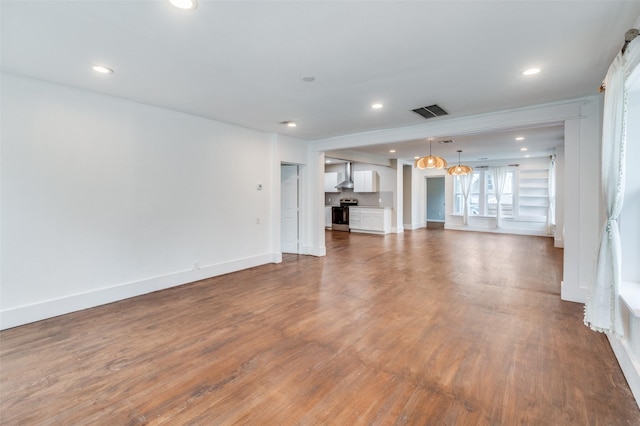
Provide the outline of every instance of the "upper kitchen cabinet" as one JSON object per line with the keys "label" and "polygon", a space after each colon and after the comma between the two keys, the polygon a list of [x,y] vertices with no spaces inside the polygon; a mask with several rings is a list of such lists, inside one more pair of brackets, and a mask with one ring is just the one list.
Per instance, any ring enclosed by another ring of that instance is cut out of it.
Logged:
{"label": "upper kitchen cabinet", "polygon": [[353,173],[354,185],[354,192],[378,192],[378,172],[370,170],[365,171],[356,171]]}
{"label": "upper kitchen cabinet", "polygon": [[341,175],[337,172],[326,172],[324,180],[325,182],[325,192],[339,192],[341,191],[335,187],[341,182]]}

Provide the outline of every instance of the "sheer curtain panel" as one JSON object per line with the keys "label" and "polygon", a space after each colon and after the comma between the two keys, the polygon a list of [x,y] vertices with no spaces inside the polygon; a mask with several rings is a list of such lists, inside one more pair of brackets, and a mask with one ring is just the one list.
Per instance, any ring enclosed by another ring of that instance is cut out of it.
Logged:
{"label": "sheer curtain panel", "polygon": [[469,223],[469,197],[472,180],[473,173],[470,173],[466,175],[457,176],[460,181],[461,186],[463,195],[463,222],[466,227]]}
{"label": "sheer curtain panel", "polygon": [[621,281],[621,245],[618,219],[623,206],[625,179],[625,158],[627,115],[627,77],[638,64],[640,57],[639,37],[629,44],[624,56],[621,52],[616,56],[607,73],[605,80],[605,93],[602,136],[601,183],[607,216],[606,222],[603,227],[594,278],[590,281],[590,293],[585,308],[584,322],[593,329],[622,337],[624,332],[620,306],[619,292]]}
{"label": "sheer curtain panel", "polygon": [[507,178],[508,171],[508,167],[504,166],[498,167],[490,167],[489,169],[493,176],[494,183],[495,187],[495,194],[497,203],[496,212],[496,228],[502,228],[503,225],[501,204],[502,194],[504,193],[505,185]]}

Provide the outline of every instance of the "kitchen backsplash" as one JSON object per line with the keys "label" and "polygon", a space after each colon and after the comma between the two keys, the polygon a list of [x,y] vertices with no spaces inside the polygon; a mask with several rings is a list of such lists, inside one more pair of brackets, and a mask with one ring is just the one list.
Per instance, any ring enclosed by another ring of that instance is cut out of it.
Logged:
{"label": "kitchen backsplash", "polygon": [[338,206],[340,198],[354,198],[358,199],[358,206],[364,206],[391,207],[393,206],[393,191],[384,191],[372,193],[357,193],[350,190],[344,190],[340,193],[325,193],[325,205],[331,205]]}

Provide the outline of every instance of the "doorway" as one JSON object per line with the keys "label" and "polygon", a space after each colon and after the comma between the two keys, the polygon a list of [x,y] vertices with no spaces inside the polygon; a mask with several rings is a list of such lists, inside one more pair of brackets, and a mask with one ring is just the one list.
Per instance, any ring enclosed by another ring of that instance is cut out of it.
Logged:
{"label": "doorway", "polygon": [[299,254],[299,200],[300,196],[299,191],[299,165],[281,164],[281,252]]}
{"label": "doorway", "polygon": [[427,228],[444,228],[445,218],[445,186],[444,177],[440,176],[441,177],[427,177],[427,184],[426,209],[427,215]]}

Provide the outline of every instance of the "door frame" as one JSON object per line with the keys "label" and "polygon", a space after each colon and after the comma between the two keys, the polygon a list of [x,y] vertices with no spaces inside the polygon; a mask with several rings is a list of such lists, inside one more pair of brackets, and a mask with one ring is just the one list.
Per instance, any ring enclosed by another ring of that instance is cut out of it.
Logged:
{"label": "door frame", "polygon": [[[428,222],[437,223],[445,223],[446,219],[446,183],[445,176],[425,176],[425,223],[428,227]],[[429,179],[441,179],[443,183],[442,188],[443,186],[442,193],[442,198],[445,202],[443,205],[443,216],[442,220],[430,220],[428,216],[429,216],[428,203],[429,196],[429,192],[428,187]]]}

